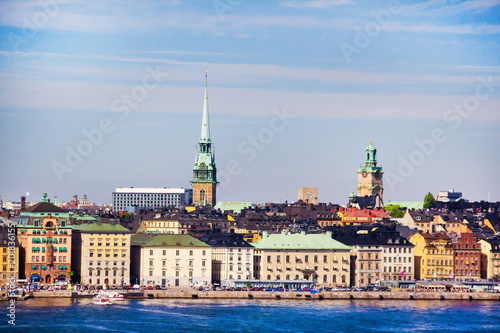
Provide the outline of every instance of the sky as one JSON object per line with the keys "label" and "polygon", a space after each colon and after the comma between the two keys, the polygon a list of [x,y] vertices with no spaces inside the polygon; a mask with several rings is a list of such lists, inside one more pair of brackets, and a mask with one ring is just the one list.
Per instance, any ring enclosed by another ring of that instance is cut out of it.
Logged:
{"label": "sky", "polygon": [[205,70],[208,70],[210,124],[218,171],[217,201],[281,202],[297,200],[298,187],[318,187],[318,201],[346,205],[350,192],[357,189],[357,172],[371,138],[377,150],[378,161],[384,171],[384,201],[422,201],[425,194],[454,189],[471,201],[500,201],[500,1],[446,1],[264,0],[152,1],[117,0],[101,1],[79,0],[0,1],[0,194],[3,200],[19,201],[20,196],[29,193],[28,201],[40,200],[43,192],[68,202],[75,193],[97,203],[110,203],[115,187],[189,187],[200,133],[204,93]]}

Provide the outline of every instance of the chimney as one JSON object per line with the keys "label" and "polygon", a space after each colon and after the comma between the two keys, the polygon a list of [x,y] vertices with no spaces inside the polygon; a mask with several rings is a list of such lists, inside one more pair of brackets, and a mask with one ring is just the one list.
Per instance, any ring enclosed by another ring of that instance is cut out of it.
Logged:
{"label": "chimney", "polygon": [[26,208],[26,196],[21,196],[21,210],[25,210]]}

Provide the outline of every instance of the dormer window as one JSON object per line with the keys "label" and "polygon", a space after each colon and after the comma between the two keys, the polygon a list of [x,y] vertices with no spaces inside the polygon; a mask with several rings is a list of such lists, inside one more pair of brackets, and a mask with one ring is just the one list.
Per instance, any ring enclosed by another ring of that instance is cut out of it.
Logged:
{"label": "dormer window", "polygon": [[65,227],[66,225],[66,221],[67,220],[63,219],[61,221],[61,227]]}
{"label": "dormer window", "polygon": [[40,227],[40,223],[39,219],[35,219],[34,222],[34,226],[38,227],[39,225]]}

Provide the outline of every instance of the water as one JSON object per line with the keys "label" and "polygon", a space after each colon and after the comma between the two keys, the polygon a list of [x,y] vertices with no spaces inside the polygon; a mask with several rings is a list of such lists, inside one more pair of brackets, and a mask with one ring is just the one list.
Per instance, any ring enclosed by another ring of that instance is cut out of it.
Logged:
{"label": "water", "polygon": [[243,332],[500,332],[500,302],[458,301],[330,300],[321,301],[293,300],[218,300],[132,299],[106,306],[92,304],[92,299],[31,299],[24,302],[16,302],[16,326],[7,325],[6,302],[1,302],[0,332],[40,333],[45,332]]}

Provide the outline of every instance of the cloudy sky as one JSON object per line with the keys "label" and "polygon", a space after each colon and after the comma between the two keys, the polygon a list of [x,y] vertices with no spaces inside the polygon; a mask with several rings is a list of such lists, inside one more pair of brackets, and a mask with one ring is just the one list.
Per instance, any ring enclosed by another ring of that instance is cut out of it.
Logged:
{"label": "cloudy sky", "polygon": [[196,1],[64,0],[23,1],[0,1],[0,192],[3,200],[18,200],[23,193],[30,192],[29,200],[40,200],[43,191],[64,201],[76,193],[98,203],[109,203],[115,187],[189,187],[200,128],[205,70],[208,74],[211,131],[219,174],[218,200],[262,202],[296,200],[298,187],[318,187],[320,201],[346,204],[349,193],[357,187],[357,172],[371,135],[384,171],[384,200],[423,200],[424,194],[453,188],[471,200],[500,200],[500,1],[405,1],[305,0],[265,1],[233,0]]}

